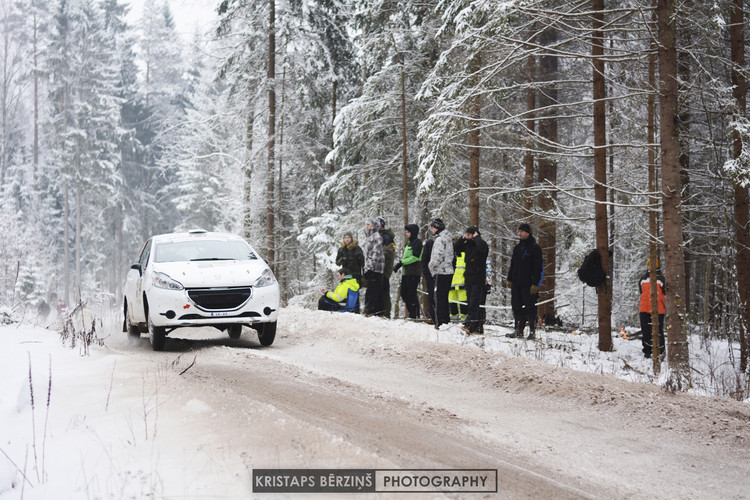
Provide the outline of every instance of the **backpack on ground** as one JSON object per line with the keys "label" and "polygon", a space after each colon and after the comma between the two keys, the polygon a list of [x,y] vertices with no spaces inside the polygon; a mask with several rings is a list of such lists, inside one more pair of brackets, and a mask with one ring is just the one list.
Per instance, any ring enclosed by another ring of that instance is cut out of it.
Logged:
{"label": "backpack on ground", "polygon": [[587,285],[593,287],[597,287],[606,281],[606,275],[601,265],[601,258],[598,250],[593,250],[585,257],[581,266],[578,270],[578,278]]}

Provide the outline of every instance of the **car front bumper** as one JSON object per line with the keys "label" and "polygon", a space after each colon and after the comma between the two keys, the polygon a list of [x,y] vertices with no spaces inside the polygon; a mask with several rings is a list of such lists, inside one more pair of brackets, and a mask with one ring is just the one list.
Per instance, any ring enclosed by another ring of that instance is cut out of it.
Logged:
{"label": "car front bumper", "polygon": [[250,297],[239,307],[228,309],[207,309],[200,306],[189,297],[188,290],[171,290],[154,287],[147,293],[149,315],[154,326],[161,327],[204,326],[239,324],[248,325],[256,323],[267,323],[277,321],[280,298],[279,285],[276,283],[270,286],[260,287],[252,287]]}

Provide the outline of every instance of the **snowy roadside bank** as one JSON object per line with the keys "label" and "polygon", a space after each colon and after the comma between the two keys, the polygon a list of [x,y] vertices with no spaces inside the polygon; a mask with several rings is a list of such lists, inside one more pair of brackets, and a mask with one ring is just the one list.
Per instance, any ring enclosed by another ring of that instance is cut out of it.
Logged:
{"label": "snowy roadside bank", "polygon": [[[0,397],[0,417],[5,424],[0,433],[0,498],[76,498],[165,497],[246,498],[251,496],[250,476],[252,469],[280,467],[314,468],[341,467],[487,467],[500,469],[505,495],[546,491],[568,496],[648,498],[692,497],[711,498],[711,492],[741,499],[750,488],[750,469],[744,457],[750,450],[750,406],[728,399],[666,392],[637,371],[639,343],[616,338],[616,351],[599,358],[592,337],[544,331],[540,342],[505,339],[505,328],[490,328],[487,337],[465,337],[452,327],[437,332],[427,324],[290,308],[284,309],[276,344],[261,349],[249,328],[237,341],[214,329],[174,331],[163,353],[152,352],[146,337],[131,343],[112,317],[100,330],[106,346],[92,346],[88,355],[62,345],[56,332],[21,324],[0,327],[0,375],[4,382]],[[639,470],[636,482],[621,470]],[[655,467],[639,471],[645,462]]]}

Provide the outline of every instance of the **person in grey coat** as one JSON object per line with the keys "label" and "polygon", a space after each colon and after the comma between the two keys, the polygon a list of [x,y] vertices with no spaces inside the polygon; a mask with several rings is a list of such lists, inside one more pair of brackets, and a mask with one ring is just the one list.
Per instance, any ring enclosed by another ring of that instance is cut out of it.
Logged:
{"label": "person in grey coat", "polygon": [[385,266],[385,258],[383,250],[383,242],[382,237],[378,230],[380,226],[380,224],[377,218],[370,218],[365,222],[366,236],[364,247],[365,258],[364,275],[366,285],[365,302],[365,315],[383,315],[383,299],[382,295],[383,283],[383,273]]}
{"label": "person in grey coat", "polygon": [[453,244],[451,234],[445,229],[445,225],[440,218],[435,218],[430,224],[430,232],[436,237],[433,245],[429,263],[429,270],[434,278],[436,287],[435,298],[435,308],[436,316],[435,329],[439,328],[441,324],[446,324],[450,322],[450,313],[448,297],[450,291],[454,270],[453,264],[454,258]]}

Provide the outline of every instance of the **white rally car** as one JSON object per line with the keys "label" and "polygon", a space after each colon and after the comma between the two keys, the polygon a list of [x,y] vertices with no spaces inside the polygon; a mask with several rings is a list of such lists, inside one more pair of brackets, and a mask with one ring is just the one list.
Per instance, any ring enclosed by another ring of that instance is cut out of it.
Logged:
{"label": "white rally car", "polygon": [[148,332],[153,349],[159,351],[164,349],[166,335],[178,327],[210,326],[227,331],[231,339],[239,338],[244,324],[257,330],[259,342],[264,346],[271,345],[275,338],[280,297],[279,285],[270,267],[244,239],[236,235],[195,230],[190,232],[158,235],[147,240],[142,247],[136,263],[132,265],[127,275],[124,293],[124,331],[135,337],[140,337],[141,332]]}

